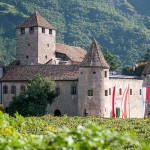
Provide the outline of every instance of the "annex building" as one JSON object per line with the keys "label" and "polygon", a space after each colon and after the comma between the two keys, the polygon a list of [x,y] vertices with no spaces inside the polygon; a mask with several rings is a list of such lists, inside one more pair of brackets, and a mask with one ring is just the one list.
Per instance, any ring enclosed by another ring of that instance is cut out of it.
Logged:
{"label": "annex building", "polygon": [[146,67],[144,72],[145,76],[144,85],[142,79],[135,77],[124,76],[120,75],[116,75],[109,73],[109,66],[106,61],[96,41],[93,41],[88,51],[87,52],[83,49],[79,47],[70,46],[58,43],[56,43],[56,31],[54,27],[39,14],[35,13],[30,17],[22,23],[16,27],[16,60],[6,67],[4,68],[1,64],[0,69],[1,87],[0,91],[1,102],[4,106],[4,107],[8,106],[14,95],[17,94],[17,95],[26,88],[27,82],[32,79],[37,75],[39,75],[43,77],[47,77],[52,80],[55,80],[60,94],[50,106],[48,106],[47,113],[58,115],[62,115],[77,116],[75,115],[84,116],[89,115],[103,117],[111,117],[112,107],[112,99],[113,87],[116,86],[116,105],[120,110],[120,118],[122,118],[121,105],[123,94],[127,86],[129,86],[129,92],[127,104],[127,117],[136,118],[142,117],[141,103],[142,95],[141,88],[142,90],[142,84],[147,87],[150,82],[150,62]]}

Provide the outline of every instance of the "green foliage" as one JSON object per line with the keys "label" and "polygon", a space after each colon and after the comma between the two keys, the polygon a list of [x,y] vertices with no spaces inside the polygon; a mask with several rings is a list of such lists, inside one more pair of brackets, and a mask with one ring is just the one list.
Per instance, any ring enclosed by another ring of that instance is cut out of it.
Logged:
{"label": "green foliage", "polygon": [[8,113],[11,115],[12,115],[16,112],[24,116],[41,116],[47,113],[46,112],[47,105],[52,103],[54,99],[57,95],[55,89],[56,86],[54,81],[50,81],[49,79],[44,79],[38,76],[36,77],[28,83],[26,91],[21,92],[19,96],[14,96],[12,101],[11,101],[9,106],[7,109]]}
{"label": "green foliage", "polygon": [[126,0],[116,0],[112,2],[109,0],[87,0],[89,1],[81,0],[62,0],[50,0],[44,1],[30,0],[1,0],[0,5],[0,16],[1,20],[0,39],[0,56],[2,60],[6,64],[10,63],[15,57],[15,26],[19,24],[36,11],[37,11],[57,28],[57,42],[64,43],[71,45],[83,47],[83,48],[87,49],[89,46],[93,37],[103,46],[101,47],[106,47],[111,50],[111,53],[117,55],[121,61],[122,65],[133,65],[142,59],[150,45],[150,29],[149,4],[149,0],[142,1],[138,0],[135,3],[135,0],[124,1]]}
{"label": "green foliage", "polygon": [[150,58],[150,50],[149,48],[144,56],[144,58],[143,62],[147,62]]}
{"label": "green foliage", "polygon": [[110,67],[110,71],[118,71],[120,64],[120,62],[116,56],[110,53],[108,49],[104,49],[104,52],[103,53],[106,60]]}
{"label": "green foliage", "polygon": [[133,76],[134,74],[133,67],[131,66],[127,66],[122,69],[122,74],[125,75]]}
{"label": "green foliage", "polygon": [[119,118],[120,116],[120,108],[118,107],[116,107],[116,118]]}
{"label": "green foliage", "polygon": [[[60,117],[45,116],[41,117],[29,117],[25,118],[15,113],[15,118],[9,116],[0,112],[0,149],[7,149],[14,150],[12,149],[25,150],[23,149],[30,150],[30,149],[37,150],[45,149],[53,150],[70,149],[77,150],[88,149],[86,150],[96,149],[100,150],[105,149],[122,149],[120,150],[129,149],[145,150],[150,148],[149,141],[150,143],[150,138],[148,137],[149,133],[149,128],[150,119],[129,119],[124,120],[116,119],[103,119],[92,117],[69,117],[65,116],[60,118]],[[135,134],[129,134],[125,131],[132,132],[136,131],[137,135]],[[64,127],[61,126],[64,125]]]}
{"label": "green foliage", "polygon": [[148,62],[141,62],[137,64],[134,69],[134,74],[135,76],[139,76],[140,77],[141,76],[144,69],[147,63]]}

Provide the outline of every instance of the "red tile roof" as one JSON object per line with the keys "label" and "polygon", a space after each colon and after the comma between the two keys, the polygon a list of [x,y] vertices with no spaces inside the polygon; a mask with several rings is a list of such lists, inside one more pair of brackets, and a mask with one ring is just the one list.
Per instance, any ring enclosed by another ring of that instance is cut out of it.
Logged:
{"label": "red tile roof", "polygon": [[47,77],[51,79],[52,80],[77,80],[78,76],[78,72],[79,66],[77,65],[35,65],[37,66],[33,65],[34,66],[30,65],[32,66],[9,66],[5,73],[4,72],[4,77],[0,80],[5,81],[26,81],[30,80],[34,78],[34,76],[39,75],[43,77]]}
{"label": "red tile roof", "polygon": [[96,41],[94,40],[91,45],[90,49],[87,53],[81,64],[81,66],[93,66],[100,67],[108,69],[109,67],[109,66],[106,61],[103,55],[99,46],[98,46]]}
{"label": "red tile roof", "polygon": [[16,27],[18,28],[25,27],[23,28],[32,27],[42,27],[50,29],[55,29],[48,21],[43,18],[40,14],[36,12],[35,14],[34,14],[22,23]]}
{"label": "red tile roof", "polygon": [[87,52],[83,49],[79,47],[70,46],[62,44],[57,43],[56,46],[56,52],[60,53],[65,54],[69,57],[71,61],[76,62],[82,62],[84,57],[85,57],[85,56]]}

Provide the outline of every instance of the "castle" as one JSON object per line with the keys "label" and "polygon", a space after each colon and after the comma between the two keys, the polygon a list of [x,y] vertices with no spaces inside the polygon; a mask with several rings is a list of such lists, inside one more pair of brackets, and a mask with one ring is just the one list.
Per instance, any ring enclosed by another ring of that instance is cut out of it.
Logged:
{"label": "castle", "polygon": [[[57,90],[59,91],[59,95],[51,105],[47,109],[47,113],[53,114],[57,116],[65,114],[71,116],[77,116],[75,115],[84,116],[89,115],[101,117],[111,117],[112,105],[111,107],[112,95],[112,90],[115,85],[117,87],[116,106],[121,109],[121,104],[123,93],[126,87],[129,86],[129,93],[127,107],[127,116],[131,118],[141,118],[141,107],[142,91],[141,93],[142,86],[150,86],[150,68],[149,70],[150,62],[146,67],[144,73],[145,77],[143,83],[143,80],[139,78],[113,74],[109,73],[109,66],[106,61],[96,41],[93,41],[90,47],[89,51],[86,52],[85,50],[79,47],[70,46],[62,44],[56,43],[56,31],[54,27],[39,14],[36,13],[16,27],[16,60],[6,67],[0,66],[0,72],[1,84],[0,88],[1,94],[1,103],[6,107],[12,99],[12,96],[17,95],[26,88],[28,81],[32,79],[37,75],[41,75],[43,77],[47,77],[52,80],[55,80],[57,85]],[[120,117],[122,117],[122,114],[120,110]]]}

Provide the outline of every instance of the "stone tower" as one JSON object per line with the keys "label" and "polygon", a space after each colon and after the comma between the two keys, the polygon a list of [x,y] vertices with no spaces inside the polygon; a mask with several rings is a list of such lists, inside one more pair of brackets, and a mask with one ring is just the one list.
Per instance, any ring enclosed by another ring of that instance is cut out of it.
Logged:
{"label": "stone tower", "polygon": [[55,56],[56,36],[56,31],[54,27],[48,22],[39,14],[37,12],[30,17],[24,22],[17,26],[17,30],[16,37],[17,37],[16,42],[16,59],[19,60],[21,65],[29,65],[44,64],[48,62],[48,61],[52,61]]}
{"label": "stone tower", "polygon": [[104,94],[105,94],[104,86],[105,80],[108,81],[109,79],[109,66],[105,60],[103,55],[99,47],[96,42],[97,41],[93,41],[91,45],[90,49],[87,53],[81,64],[79,71],[78,92],[78,115],[83,116],[89,115],[102,117],[104,116],[105,106],[105,98]]}

